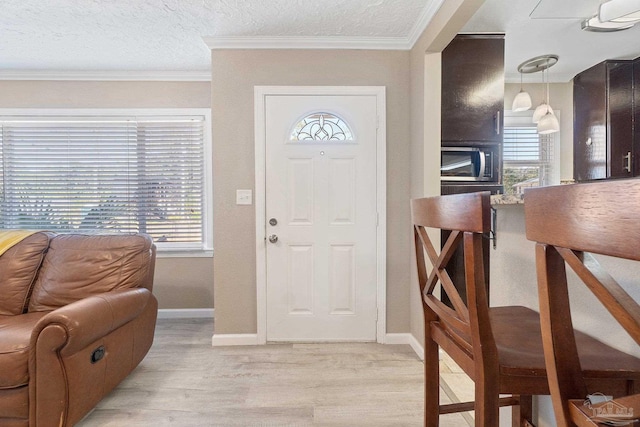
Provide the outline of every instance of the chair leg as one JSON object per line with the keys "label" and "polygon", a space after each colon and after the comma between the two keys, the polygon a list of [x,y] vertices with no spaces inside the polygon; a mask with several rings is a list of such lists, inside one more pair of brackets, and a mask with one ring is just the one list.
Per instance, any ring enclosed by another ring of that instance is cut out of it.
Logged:
{"label": "chair leg", "polygon": [[499,396],[497,384],[494,383],[493,379],[485,378],[476,378],[475,385],[475,426],[478,427],[499,426]]}
{"label": "chair leg", "polygon": [[424,427],[438,427],[439,419],[439,363],[438,346],[430,337],[428,333],[425,333],[424,378],[425,389],[424,414]]}
{"label": "chair leg", "polygon": [[532,400],[532,395],[520,395],[519,398],[520,404],[512,406],[512,427],[528,427],[533,425],[532,420],[533,415]]}

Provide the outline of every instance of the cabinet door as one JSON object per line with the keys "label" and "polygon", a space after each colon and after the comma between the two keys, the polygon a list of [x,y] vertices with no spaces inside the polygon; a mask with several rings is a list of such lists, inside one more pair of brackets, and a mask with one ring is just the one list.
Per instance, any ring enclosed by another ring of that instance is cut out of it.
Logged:
{"label": "cabinet door", "polygon": [[632,177],[633,117],[633,86],[632,82],[633,66],[631,62],[607,63],[608,79],[607,83],[608,91],[607,97],[608,103],[608,177],[615,178]]}
{"label": "cabinet door", "polygon": [[633,154],[632,152],[634,166],[633,173],[634,176],[640,176],[640,57],[634,61],[633,68],[633,76],[634,116]]}
{"label": "cabinet door", "polygon": [[578,181],[612,178],[632,177],[633,125],[633,64],[628,61],[606,61],[580,73],[574,79],[574,178]]}
{"label": "cabinet door", "polygon": [[593,67],[582,72],[575,76],[573,94],[574,116],[574,180],[579,181],[607,178],[607,168],[606,95],[606,67],[603,62]]}
{"label": "cabinet door", "polygon": [[471,36],[464,35],[455,37],[442,53],[442,142],[502,143],[502,137],[504,98],[504,40],[502,36]]}

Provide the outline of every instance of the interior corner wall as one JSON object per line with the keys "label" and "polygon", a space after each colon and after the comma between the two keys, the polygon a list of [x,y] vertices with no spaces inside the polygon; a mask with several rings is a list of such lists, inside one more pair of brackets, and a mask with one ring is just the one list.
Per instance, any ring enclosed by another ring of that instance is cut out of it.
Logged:
{"label": "interior corner wall", "polygon": [[[444,2],[414,46],[411,51],[411,151],[412,155],[411,172],[411,198],[440,195],[440,151],[441,119],[441,53],[466,22],[484,2],[484,0],[449,0]],[[411,334],[419,344],[423,346],[424,328],[422,301],[418,288],[413,239],[411,239],[411,247],[409,251],[411,256],[410,301]],[[439,242],[439,236],[431,235],[435,242]]]}
{"label": "interior corner wall", "polygon": [[235,201],[236,189],[255,189],[254,116],[254,86],[386,86],[387,108],[387,333],[405,333],[409,331],[410,321],[408,311],[410,226],[409,203],[411,178],[409,168],[411,162],[409,120],[410,106],[409,51],[366,50],[222,49],[212,51],[212,102],[214,179],[214,232],[215,252],[214,263],[215,334],[253,334],[257,333],[256,300],[255,206],[236,206]]}
{"label": "interior corner wall", "polygon": [[[0,81],[0,108],[29,108],[48,109],[65,108],[70,109],[79,108],[210,108],[211,103],[210,99],[211,91],[209,82],[118,81]],[[157,258],[153,292],[157,296],[160,309],[177,308],[212,308],[214,303],[213,298],[213,263],[211,258],[161,258]]]}

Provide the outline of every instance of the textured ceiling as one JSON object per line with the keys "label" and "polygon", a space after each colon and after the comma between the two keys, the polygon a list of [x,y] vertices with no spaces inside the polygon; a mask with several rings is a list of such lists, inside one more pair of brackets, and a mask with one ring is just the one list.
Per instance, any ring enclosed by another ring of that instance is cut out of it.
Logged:
{"label": "textured ceiling", "polygon": [[[607,59],[632,59],[640,56],[640,24],[628,30],[611,33],[596,33],[581,30],[581,21],[594,15],[603,0],[486,0],[462,30],[466,32],[505,32],[505,70],[508,81],[519,82],[518,65],[528,59],[543,54],[559,54],[559,62],[549,70],[550,81],[565,82],[571,80],[577,73]],[[542,81],[542,73],[524,74],[524,81],[537,83]]]}
{"label": "textured ceiling", "polygon": [[407,38],[423,12],[433,0],[2,0],[0,8],[0,70],[121,71],[205,71],[210,69],[210,52],[201,37],[274,37]]}
{"label": "textured ceiling", "polygon": [[[381,45],[392,40],[405,46],[436,9],[442,0],[0,0],[0,76],[45,72],[57,71],[63,73],[104,72],[108,73],[122,71],[144,75],[148,72],[194,72],[206,76],[210,67],[210,50],[204,41],[246,38],[264,41],[267,47],[274,40],[380,40]],[[580,21],[596,11],[601,0],[486,0],[464,28],[463,32],[504,32],[506,36],[505,66],[508,80],[518,82],[517,65],[527,59],[541,54],[554,53],[560,56],[559,63],[549,71],[553,81],[568,81],[578,72],[605,59],[640,57],[640,26],[616,33],[589,33],[580,30]],[[525,77],[525,81],[541,81],[541,76],[537,73]]]}

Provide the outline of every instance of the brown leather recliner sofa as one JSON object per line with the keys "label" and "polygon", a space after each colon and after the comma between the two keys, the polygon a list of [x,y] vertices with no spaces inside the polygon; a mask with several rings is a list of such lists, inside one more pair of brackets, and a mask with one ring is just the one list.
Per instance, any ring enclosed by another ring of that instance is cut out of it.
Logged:
{"label": "brown leather recliner sofa", "polygon": [[151,294],[155,260],[155,247],[150,237],[144,234],[128,235],[68,235],[39,232],[31,235],[9,249],[0,256],[0,427],[49,426],[61,427],[72,426],[80,420],[142,361],[152,344],[157,313],[157,299]]}

